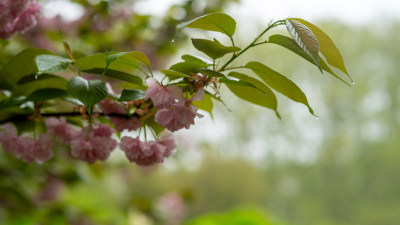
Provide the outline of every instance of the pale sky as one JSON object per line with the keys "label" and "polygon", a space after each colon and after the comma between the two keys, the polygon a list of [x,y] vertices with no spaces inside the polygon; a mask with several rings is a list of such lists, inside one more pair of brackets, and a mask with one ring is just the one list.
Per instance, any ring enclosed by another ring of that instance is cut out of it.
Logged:
{"label": "pale sky", "polygon": [[[318,19],[333,19],[354,24],[365,24],[373,19],[378,20],[386,19],[389,17],[394,17],[400,20],[400,0],[307,0],[242,0],[240,4],[233,4],[225,11],[236,19],[246,18],[250,21],[262,21],[274,19],[280,19],[290,17],[300,17],[304,19],[314,21]],[[73,20],[82,13],[77,4],[73,4],[67,0],[51,0],[45,6],[43,12],[45,16],[51,17],[59,14],[68,20]],[[145,14],[150,14],[158,16],[162,16],[167,10],[169,5],[183,2],[186,0],[139,0],[136,6],[135,11]],[[197,5],[204,5],[205,0],[197,0]]]}

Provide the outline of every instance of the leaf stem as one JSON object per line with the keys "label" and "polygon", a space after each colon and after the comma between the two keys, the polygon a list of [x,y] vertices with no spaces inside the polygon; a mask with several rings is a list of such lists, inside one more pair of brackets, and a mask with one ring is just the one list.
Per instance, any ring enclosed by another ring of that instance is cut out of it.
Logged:
{"label": "leaf stem", "polygon": [[264,42],[260,43],[257,44],[257,42],[266,32],[275,27],[280,25],[284,24],[284,20],[279,20],[273,23],[272,23],[264,30],[246,47],[237,54],[232,55],[232,56],[221,68],[217,70],[218,72],[223,71],[224,71],[227,66],[233,61],[249,49],[255,46],[262,44],[264,44]]}

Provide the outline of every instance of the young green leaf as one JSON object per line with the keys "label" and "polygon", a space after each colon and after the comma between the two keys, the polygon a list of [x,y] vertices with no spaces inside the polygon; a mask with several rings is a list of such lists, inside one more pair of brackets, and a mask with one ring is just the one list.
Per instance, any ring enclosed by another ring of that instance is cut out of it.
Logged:
{"label": "young green leaf", "polygon": [[192,39],[192,43],[196,49],[204,53],[214,60],[220,58],[229,53],[240,51],[240,48],[233,46],[226,46],[222,45],[219,41],[214,38],[214,42],[206,39]]}
{"label": "young green leaf", "polygon": [[63,71],[68,68],[68,66],[72,63],[72,59],[64,58],[59,56],[53,55],[38,55],[35,59],[36,64],[38,71],[36,74],[36,78],[39,75],[46,73],[58,72]]}
{"label": "young green leaf", "polygon": [[33,48],[29,48],[24,50],[15,56],[8,62],[4,65],[0,71],[1,76],[0,77],[0,88],[11,90],[16,83],[23,77],[28,75],[37,73],[37,69],[36,64],[34,60],[36,56],[46,54],[54,54],[48,50],[42,49]]}
{"label": "young green leaf", "polygon": [[160,70],[160,72],[161,72],[169,77],[170,81],[171,80],[182,78],[194,78],[190,76],[180,72],[171,70]]}
{"label": "young green leaf", "polygon": [[166,130],[164,129],[166,128],[160,125],[155,121],[155,117],[153,116],[149,118],[144,121],[146,123],[144,124],[148,126],[157,134],[155,135],[159,135],[162,131]]}
{"label": "young green leaf", "polygon": [[262,64],[258,62],[249,62],[245,67],[250,69],[258,76],[268,85],[275,90],[281,93],[286,96],[292,100],[303,104],[307,106],[311,114],[315,115],[312,109],[309,104],[307,99],[305,95],[297,85],[287,78],[279,73]]}
{"label": "young green leaf", "polygon": [[317,38],[309,28],[297,21],[289,19],[286,20],[286,25],[287,29],[290,34],[294,39],[299,46],[308,54],[312,57],[316,64],[320,69],[322,71],[319,61],[319,44]]}
{"label": "young green leaf", "polygon": [[191,103],[200,109],[205,111],[209,113],[212,118],[213,118],[213,116],[212,112],[213,108],[212,96],[210,93],[206,93],[203,98],[203,99],[199,101],[195,101]]}
{"label": "young green leaf", "polygon": [[236,21],[231,17],[230,16],[223,13],[212,13],[194,19],[190,21],[180,24],[177,26],[177,30],[179,31],[186,27],[191,28],[195,28],[210,31],[214,31],[222,33],[227,35],[230,37],[232,37],[235,31],[236,27]]}
{"label": "young green leaf", "polygon": [[135,101],[141,99],[143,99],[145,96],[145,92],[143,90],[133,89],[124,89],[121,94],[120,98],[116,101],[122,102],[123,101]]}
{"label": "young green leaf", "polygon": [[222,78],[219,78],[218,82],[219,81],[221,83],[227,84],[231,84],[240,86],[256,88],[255,86],[248,82],[240,80],[240,79],[235,78],[227,76]]}
{"label": "young green leaf", "polygon": [[200,69],[200,72],[209,77],[225,77],[225,75],[221,73],[214,70],[206,69]]}
{"label": "young green leaf", "polygon": [[[281,46],[295,53],[308,61],[313,64],[316,65],[315,61],[313,60],[311,56],[302,50],[296,43],[293,39],[282,35],[276,34],[278,35],[274,35],[270,36],[268,41],[269,43],[273,43]],[[331,69],[325,62],[321,57],[319,57],[319,61],[322,69],[326,71],[348,85],[350,85],[331,70]]]}
{"label": "young green leaf", "polygon": [[47,74],[43,74],[36,79],[35,80],[34,75],[27,76],[21,79],[15,87],[12,93],[12,96],[28,96],[32,94],[34,92],[41,89],[46,89],[50,88],[55,89],[66,90],[67,85],[68,81],[63,77],[55,75]]}
{"label": "young green leaf", "polygon": [[[107,65],[106,61],[106,57],[110,55],[110,53],[99,53],[87,56],[75,60],[75,65],[82,71],[94,69],[104,69]],[[130,60],[131,64],[124,63],[119,60],[115,60],[112,64],[108,66],[108,69],[110,69],[127,73],[131,74],[139,68],[139,64],[137,62],[131,61]]]}
{"label": "young green leaf", "polygon": [[107,88],[104,82],[99,80],[87,80],[79,76],[74,76],[68,83],[67,88],[68,94],[84,103],[87,108],[89,114],[90,113],[94,105],[99,102],[107,96]]}
{"label": "young green leaf", "polygon": [[[330,65],[335,67],[339,69],[346,74],[349,75],[346,69],[344,64],[343,59],[338,49],[335,45],[334,43],[328,35],[323,31],[319,28],[313,24],[309,22],[299,18],[291,18],[291,20],[293,20],[297,21],[306,26],[313,32],[317,39],[319,43],[319,48],[320,52],[324,55],[327,61]],[[350,75],[349,78],[351,79]]]}
{"label": "young green leaf", "polygon": [[132,62],[139,63],[143,64],[147,66],[150,66],[150,62],[147,56],[141,52],[137,51],[132,51],[130,52],[121,52],[110,54],[106,56],[106,63],[110,63],[116,60],[118,60],[124,63],[129,64]]}
{"label": "young green leaf", "polygon": [[90,73],[94,74],[105,75],[105,76],[124,81],[136,84],[141,85],[143,84],[143,80],[138,76],[115,70],[109,69],[103,74],[104,73],[104,69],[98,68],[93,68],[95,69],[85,70],[81,71],[83,72]]}
{"label": "young green leaf", "polygon": [[139,67],[138,64],[139,63],[143,64],[148,67],[150,66],[150,62],[146,55],[140,52],[136,51],[131,51],[133,52],[121,52],[109,54],[105,57],[106,63],[103,74],[105,74],[109,67],[111,63],[115,62],[113,61],[118,61],[124,64],[137,68]]}
{"label": "young green leaf", "polygon": [[27,97],[27,101],[34,101],[32,102],[44,101],[52,99],[63,98],[67,96],[67,92],[65,90],[52,88],[48,88],[44,89],[40,89],[34,92]]}
{"label": "young green leaf", "polygon": [[258,88],[256,89],[251,89],[248,87],[243,88],[239,86],[235,85],[227,84],[228,88],[236,95],[241,98],[252,103],[274,110],[278,118],[281,118],[277,110],[278,105],[276,96],[270,88],[260,81],[254,78],[244,74],[236,72],[231,72],[228,76],[233,77],[249,83]]}
{"label": "young green leaf", "polygon": [[27,101],[25,96],[20,96],[15,98],[13,97],[7,98],[0,101],[0,110],[4,110],[5,109],[19,106]]}
{"label": "young green leaf", "polygon": [[171,70],[179,72],[185,74],[195,73],[199,72],[199,69],[208,67],[208,64],[200,59],[196,57],[188,55],[181,56],[184,61],[185,62],[180,62],[173,65],[168,69]]}
{"label": "young green leaf", "polygon": [[[192,62],[205,65],[206,67],[208,64],[208,63],[204,61],[204,60],[197,57],[191,55],[185,54],[184,56],[183,54],[181,58],[185,61],[188,62]],[[210,62],[209,64],[211,64]]]}

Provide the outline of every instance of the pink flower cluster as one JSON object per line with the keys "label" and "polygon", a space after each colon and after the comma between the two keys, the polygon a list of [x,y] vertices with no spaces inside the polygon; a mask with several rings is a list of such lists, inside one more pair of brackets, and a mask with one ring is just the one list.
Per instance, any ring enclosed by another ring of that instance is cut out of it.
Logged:
{"label": "pink flower cluster", "polygon": [[35,25],[36,25],[36,19],[40,12],[41,6],[33,0],[0,0],[0,38],[7,39],[13,35],[17,33],[22,33]]}
{"label": "pink flower cluster", "polygon": [[108,125],[104,124],[95,125],[90,128],[86,127],[82,128],[81,133],[78,137],[71,141],[71,152],[72,156],[89,163],[93,163],[98,160],[105,161],[109,156],[111,152],[115,149],[117,145],[117,141],[111,138],[111,136],[114,131]]}
{"label": "pink flower cluster", "polygon": [[0,141],[4,150],[11,154],[15,157],[18,158],[22,157],[25,162],[31,163],[35,162],[42,163],[52,158],[53,154],[52,148],[55,146],[50,135],[48,134],[41,134],[37,140],[28,137],[22,136],[18,136],[14,127],[10,123],[0,127]]}
{"label": "pink flower cluster", "polygon": [[78,131],[66,122],[65,118],[58,119],[54,118],[48,118],[45,123],[49,134],[53,135],[63,143],[71,145],[71,152],[72,156],[84,161],[91,163],[93,163],[99,160],[103,161],[107,159],[112,151],[116,148],[118,142],[110,137],[114,131],[106,124],[94,125],[91,127],[85,127]]}
{"label": "pink flower cluster", "polygon": [[[110,117],[110,121],[114,124],[116,130],[120,132],[121,132],[126,129],[130,131],[136,130],[141,127],[141,122],[135,117],[131,119],[120,118],[116,117]],[[114,101],[110,99],[104,99],[99,103],[102,111],[106,114],[113,114],[113,113],[117,114],[126,115],[126,112],[123,107]]]}
{"label": "pink flower cluster", "polygon": [[169,130],[173,132],[183,128],[187,129],[194,124],[194,120],[196,116],[201,118],[203,116],[197,112],[198,108],[190,103],[193,101],[198,101],[202,99],[205,93],[203,89],[199,89],[193,97],[189,100],[184,98],[182,89],[177,86],[172,85],[167,87],[159,85],[154,78],[150,78],[146,80],[148,87],[145,94],[145,100],[151,98],[154,105],[158,110],[155,116],[155,121]]}
{"label": "pink flower cluster", "polygon": [[139,165],[144,166],[148,166],[163,162],[165,158],[169,157],[175,149],[177,145],[176,141],[172,133],[168,133],[161,138],[155,141],[149,141],[141,142],[138,137],[134,138],[125,136],[121,139],[120,148],[124,151],[126,156],[130,162],[134,162]]}

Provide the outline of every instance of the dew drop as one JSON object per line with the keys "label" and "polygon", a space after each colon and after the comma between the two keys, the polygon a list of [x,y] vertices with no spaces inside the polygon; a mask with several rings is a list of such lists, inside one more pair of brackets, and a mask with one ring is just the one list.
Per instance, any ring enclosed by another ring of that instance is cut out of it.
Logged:
{"label": "dew drop", "polygon": [[317,116],[314,118],[317,120],[319,120],[319,117]]}
{"label": "dew drop", "polygon": [[171,42],[174,43],[175,42],[175,38],[174,40],[173,38]]}
{"label": "dew drop", "polygon": [[356,84],[353,80],[352,83],[352,85],[355,85]]}

